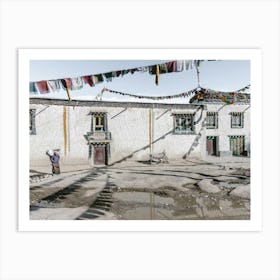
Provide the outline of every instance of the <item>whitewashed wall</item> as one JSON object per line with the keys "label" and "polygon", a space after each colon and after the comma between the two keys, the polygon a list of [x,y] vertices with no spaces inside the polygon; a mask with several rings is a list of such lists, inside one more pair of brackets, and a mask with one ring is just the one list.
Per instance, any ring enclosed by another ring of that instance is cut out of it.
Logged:
{"label": "whitewashed wall", "polygon": [[[64,148],[63,117],[63,105],[54,105],[48,106],[31,104],[29,108],[36,109],[36,135],[30,135],[30,156],[32,161],[41,160],[48,160],[46,154],[46,150],[51,149],[61,149],[62,161],[89,163],[89,147],[85,138],[86,133],[91,131],[91,116],[88,114],[93,111],[100,112],[107,112],[108,129],[111,133],[112,137],[110,144],[110,156],[109,163],[121,160],[131,155],[131,160],[148,160],[150,152],[149,143],[149,108],[121,107],[99,107],[67,106],[67,138],[66,155]],[[173,133],[174,126],[172,113],[190,113],[196,111],[193,109],[183,109],[177,110],[162,108],[152,109],[152,152],[157,153],[165,150],[169,159],[180,159],[187,155],[200,157],[206,150],[201,148],[205,145],[205,130],[201,128],[202,119],[205,119],[205,111],[198,110],[196,114],[196,120],[200,120],[195,126],[195,133],[191,135]]]}
{"label": "whitewashed wall", "polygon": [[112,139],[110,144],[111,154],[110,162],[118,161],[130,155],[136,160],[143,159],[149,154],[149,148],[147,147],[149,144],[149,109],[137,108],[114,107],[112,108],[108,108],[108,113],[107,117],[108,125],[108,129],[111,133]]}
{"label": "whitewashed wall", "polygon": [[50,162],[45,152],[49,149],[58,149],[63,148],[63,107],[61,106],[35,105],[31,105],[30,108],[32,109],[36,109],[35,123],[36,129],[36,135],[30,135],[30,160],[44,160]]}
{"label": "whitewashed wall", "polygon": [[[149,159],[150,150],[149,143],[149,119],[150,109],[140,108],[110,108],[108,115],[108,129],[112,132],[111,153],[112,157],[110,161],[119,160],[129,155],[133,155],[133,159],[138,160],[145,160]],[[179,112],[171,109],[152,109],[151,117],[152,115],[152,153],[158,153],[165,151],[169,159],[180,159],[185,155],[189,153],[192,156],[200,156],[201,151],[200,146],[201,141],[199,138],[196,146],[193,145],[198,134],[191,135],[181,134],[174,134],[173,131],[174,126],[172,112]],[[185,109],[179,111],[183,113],[194,112],[194,110]],[[201,131],[201,121],[196,127],[196,132]],[[190,150],[192,146],[195,150]]]}
{"label": "whitewashed wall", "polygon": [[[159,140],[162,136],[166,136],[164,138],[156,142],[153,146],[154,152],[160,152],[165,150],[167,154],[170,159],[181,159],[185,156],[191,156],[200,157],[202,151],[201,147],[203,143],[205,133],[202,129],[202,121],[205,117],[205,111],[199,110],[184,110],[180,109],[176,110],[172,109],[168,111],[165,109],[154,109],[154,127],[153,131],[154,133],[153,137],[154,141]],[[195,126],[195,130],[193,134],[179,134],[173,133],[174,123],[172,113],[191,113],[197,112],[195,113],[195,121],[200,121]]]}
{"label": "whitewashed wall", "polygon": [[88,159],[88,147],[86,139],[84,137],[85,134],[90,131],[90,122],[89,109],[84,107],[66,107],[66,120],[67,142],[65,147],[64,144],[64,137],[63,116],[64,106],[54,105],[49,106],[41,105],[31,105],[30,108],[36,110],[35,124],[36,128],[36,135],[30,135],[30,159],[35,161],[50,161],[46,155],[46,151],[49,149],[60,149],[61,160],[63,161],[87,163]]}

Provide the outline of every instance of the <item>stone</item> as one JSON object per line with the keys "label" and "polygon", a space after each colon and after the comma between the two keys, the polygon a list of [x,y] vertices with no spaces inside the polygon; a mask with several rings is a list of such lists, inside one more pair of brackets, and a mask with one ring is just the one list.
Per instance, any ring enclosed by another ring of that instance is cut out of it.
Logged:
{"label": "stone", "polygon": [[240,185],[238,186],[230,192],[231,197],[232,196],[235,196],[243,198],[250,199],[250,184],[246,184],[248,185]]}
{"label": "stone", "polygon": [[210,179],[205,179],[201,180],[198,184],[199,188],[203,191],[209,193],[217,193],[221,191],[219,187],[218,186],[213,184],[212,181],[214,180]]}

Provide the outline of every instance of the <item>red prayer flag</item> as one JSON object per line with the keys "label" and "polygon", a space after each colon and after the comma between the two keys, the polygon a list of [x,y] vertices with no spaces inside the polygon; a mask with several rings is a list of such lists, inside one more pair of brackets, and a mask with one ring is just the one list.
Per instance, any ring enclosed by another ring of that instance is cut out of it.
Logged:
{"label": "red prayer flag", "polygon": [[47,81],[38,81],[40,82],[36,82],[37,87],[40,93],[42,94],[49,93],[49,87]]}
{"label": "red prayer flag", "polygon": [[88,76],[84,76],[82,77],[85,82],[86,83],[90,86],[93,87],[94,85],[93,76],[91,75],[86,75]]}

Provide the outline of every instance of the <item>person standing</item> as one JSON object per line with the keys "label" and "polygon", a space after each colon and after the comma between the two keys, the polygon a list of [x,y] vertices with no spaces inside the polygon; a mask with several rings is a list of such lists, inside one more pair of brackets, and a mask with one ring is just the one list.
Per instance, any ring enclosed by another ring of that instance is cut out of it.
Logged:
{"label": "person standing", "polygon": [[51,163],[52,163],[52,172],[53,176],[55,174],[60,174],[60,164],[59,166],[60,157],[58,152],[52,150],[48,150],[47,153],[49,155]]}

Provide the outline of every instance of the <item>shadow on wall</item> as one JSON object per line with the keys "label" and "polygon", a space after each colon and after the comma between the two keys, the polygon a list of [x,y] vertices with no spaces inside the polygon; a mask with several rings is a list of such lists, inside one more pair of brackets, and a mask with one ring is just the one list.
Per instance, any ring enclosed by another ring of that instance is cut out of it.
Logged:
{"label": "shadow on wall", "polygon": [[201,133],[199,132],[197,136],[195,138],[190,148],[187,153],[184,154],[182,158],[185,159],[191,154],[191,152],[195,150],[195,149],[199,144],[199,140],[201,137]]}
{"label": "shadow on wall", "polygon": [[201,106],[196,110],[195,114],[196,116],[196,114],[200,109],[201,111],[200,112],[200,116],[199,117],[194,123],[195,125],[199,123],[202,119],[203,113],[203,106]]}
{"label": "shadow on wall", "polygon": [[[190,155],[191,153],[199,143],[199,139],[201,138],[201,132],[204,127],[205,127],[206,123],[206,116],[202,122],[202,126],[198,134],[194,140],[190,148],[187,153],[183,156],[183,160],[184,159]],[[136,150],[130,154],[123,158],[110,164],[109,165],[109,166],[113,166],[115,164],[120,163],[127,160],[128,159],[133,157],[137,152],[145,150],[150,147],[149,143],[148,145]],[[173,129],[168,132],[155,140],[151,143],[153,144],[163,139],[168,135],[174,132],[174,129]],[[195,124],[197,124],[202,120],[203,112],[203,106],[202,106],[197,109],[196,114],[200,109],[200,115],[198,119],[196,120]],[[164,112],[165,113],[168,111]]]}
{"label": "shadow on wall", "polygon": [[196,137],[195,138],[191,146],[188,151],[184,154],[182,158],[185,159],[190,156],[191,152],[195,150],[195,148],[199,145],[199,141],[202,135],[201,133],[204,128],[205,128],[206,124],[206,116],[203,120],[202,119],[203,112],[203,107],[201,107],[201,112],[199,117],[198,120],[195,121],[195,124],[197,124],[202,120],[202,125],[200,130]]}
{"label": "shadow on wall", "polygon": [[118,116],[127,110],[127,108],[126,108],[122,110],[118,113],[111,117],[111,119],[112,119]]}
{"label": "shadow on wall", "polygon": [[[138,152],[145,150],[151,146],[148,144],[143,147],[132,152],[132,153],[125,157],[108,165],[109,166],[113,166],[115,164],[120,163],[130,158],[131,158]],[[173,128],[172,130],[171,130],[163,135],[152,142],[152,144],[153,144],[163,139],[168,135],[174,132]]]}
{"label": "shadow on wall", "polygon": [[163,112],[163,113],[156,117],[156,120],[160,119],[160,118],[166,114],[166,113],[170,111],[170,109],[167,109],[167,110]]}

